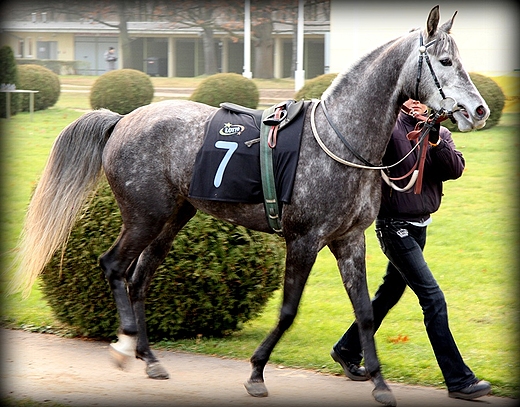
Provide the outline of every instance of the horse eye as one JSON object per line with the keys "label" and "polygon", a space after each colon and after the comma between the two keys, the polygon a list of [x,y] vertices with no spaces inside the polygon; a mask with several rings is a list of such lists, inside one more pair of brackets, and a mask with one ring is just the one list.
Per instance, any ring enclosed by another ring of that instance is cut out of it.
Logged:
{"label": "horse eye", "polygon": [[448,58],[440,60],[440,63],[444,66],[451,66],[452,64],[452,63],[451,59]]}

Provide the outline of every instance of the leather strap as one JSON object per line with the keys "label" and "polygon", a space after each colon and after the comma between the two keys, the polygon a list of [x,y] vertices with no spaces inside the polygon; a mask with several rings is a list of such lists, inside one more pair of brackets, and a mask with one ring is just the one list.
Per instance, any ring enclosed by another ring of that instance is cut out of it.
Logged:
{"label": "leather strap", "polygon": [[326,118],[330,125],[333,129],[336,134],[351,153],[360,161],[365,165],[371,167],[377,167],[371,163],[360,155],[350,144],[345,138],[336,126],[332,120],[325,105],[325,101],[321,99],[321,104],[322,110]]}
{"label": "leather strap", "polygon": [[[418,167],[418,176],[414,188],[414,194],[420,194],[422,189],[422,184],[426,154],[428,150],[428,135],[433,124],[426,122],[421,122],[417,124],[415,129],[409,133],[408,132],[407,138],[410,140],[415,140],[422,145],[419,146],[420,150],[420,155],[418,161],[414,167]],[[420,127],[422,124],[422,128]]]}
{"label": "leather strap", "polygon": [[264,125],[264,119],[271,117],[278,121],[282,116],[282,112],[285,111],[285,106],[274,106],[264,110],[262,117],[262,122],[260,136],[260,164],[262,184],[264,199],[264,204],[267,220],[270,226],[274,232],[281,234],[282,230],[280,218],[280,213],[275,185],[272,148],[276,145],[276,140],[279,124],[272,126]]}

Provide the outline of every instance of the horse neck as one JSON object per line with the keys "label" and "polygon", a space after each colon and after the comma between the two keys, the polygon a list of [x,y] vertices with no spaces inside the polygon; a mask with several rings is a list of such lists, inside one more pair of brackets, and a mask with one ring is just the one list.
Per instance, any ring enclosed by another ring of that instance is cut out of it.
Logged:
{"label": "horse neck", "polygon": [[413,48],[411,44],[414,39],[410,36],[392,41],[380,47],[369,54],[358,63],[349,71],[338,76],[322,97],[336,125],[355,147],[359,153],[373,163],[379,163],[385,151],[401,105],[407,99],[406,92],[402,87],[404,82],[414,80],[413,75],[405,79],[406,64],[410,57]]}

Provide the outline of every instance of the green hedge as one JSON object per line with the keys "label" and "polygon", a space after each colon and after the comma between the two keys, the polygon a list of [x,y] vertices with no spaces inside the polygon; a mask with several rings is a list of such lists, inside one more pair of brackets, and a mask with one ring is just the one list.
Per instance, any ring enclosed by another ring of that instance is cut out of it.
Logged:
{"label": "green hedge", "polygon": [[259,91],[256,85],[252,80],[248,79],[241,75],[234,73],[220,73],[208,77],[201,82],[190,97],[190,100],[206,104],[217,107],[224,102],[230,102],[251,108],[256,109],[259,102]]}
{"label": "green hedge", "polygon": [[50,70],[58,75],[76,75],[80,69],[80,67],[88,63],[84,61],[66,61],[60,60],[38,59],[29,59],[17,58],[15,62],[19,65],[33,64],[42,66]]}
{"label": "green hedge", "polygon": [[[0,84],[13,85],[20,89],[17,67],[12,49],[8,46],[4,46],[0,48]],[[10,113],[13,115],[19,111],[21,99],[19,94],[11,93]],[[0,94],[0,117],[5,118],[6,116],[6,94]]]}
{"label": "green hedge", "polygon": [[320,99],[322,94],[331,84],[337,75],[337,73],[331,73],[327,74],[324,74],[309,80],[305,84],[295,95],[295,100],[303,99],[308,100],[315,98]]}
{"label": "green hedge", "polygon": [[[277,236],[250,231],[213,218],[199,212],[178,235],[168,256],[155,274],[147,297],[146,310],[149,338],[153,341],[202,336],[222,336],[241,328],[242,324],[260,313],[273,292],[279,288],[283,272],[285,247],[283,240]],[[61,261],[61,251],[55,255],[42,276],[42,290],[56,317],[61,321],[73,327],[82,335],[99,338],[113,338],[117,330],[119,320],[111,291],[98,264],[98,257],[110,247],[119,233],[121,222],[119,211],[108,184],[104,182],[84,215],[73,230]]]}
{"label": "green hedge", "polygon": [[[18,66],[19,81],[21,89],[38,91],[38,93],[34,94],[34,111],[44,110],[55,105],[59,98],[61,90],[61,87],[59,77],[52,71],[42,66],[33,64],[27,64]],[[21,105],[20,107],[22,111],[29,111],[29,101],[30,95],[26,94],[21,94]]]}
{"label": "green hedge", "polygon": [[92,109],[105,108],[120,114],[127,114],[139,107],[146,105],[152,102],[154,93],[154,88],[149,76],[140,71],[132,69],[120,69],[107,72],[99,77],[94,83],[91,89],[90,98],[90,102]]}

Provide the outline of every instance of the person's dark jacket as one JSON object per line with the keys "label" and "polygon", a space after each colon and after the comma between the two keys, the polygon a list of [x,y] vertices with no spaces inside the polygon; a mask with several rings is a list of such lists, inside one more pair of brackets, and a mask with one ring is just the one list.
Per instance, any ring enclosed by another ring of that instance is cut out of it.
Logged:
{"label": "person's dark jacket", "polygon": [[[464,170],[465,163],[462,153],[456,150],[450,131],[446,128],[441,126],[439,132],[441,140],[437,146],[429,146],[425,163],[421,194],[415,194],[413,187],[405,192],[398,192],[382,181],[382,200],[378,218],[391,218],[411,221],[422,222],[429,218],[430,214],[438,210],[442,199],[443,181],[460,178]],[[405,156],[415,145],[415,141],[408,140],[407,134],[414,129],[418,120],[400,111],[390,141],[383,158],[383,165],[392,165]],[[399,177],[405,175],[414,165],[417,159],[418,149],[416,149],[404,162],[390,169],[387,173],[390,177]],[[410,178],[393,182],[401,188],[407,185]]]}

